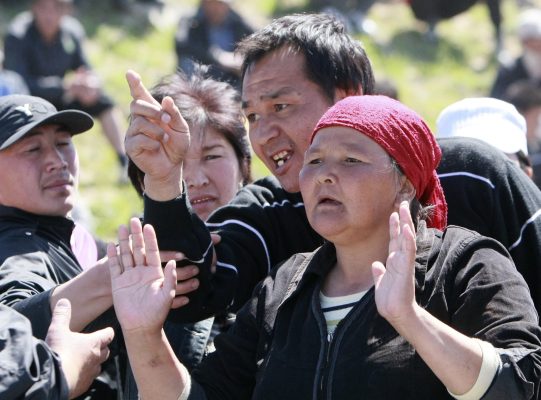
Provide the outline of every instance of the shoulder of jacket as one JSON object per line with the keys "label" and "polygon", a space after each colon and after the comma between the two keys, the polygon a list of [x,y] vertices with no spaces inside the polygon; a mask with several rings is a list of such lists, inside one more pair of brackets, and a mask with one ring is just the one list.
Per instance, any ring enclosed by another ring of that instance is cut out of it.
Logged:
{"label": "shoulder of jacket", "polygon": [[25,36],[29,28],[33,21],[32,12],[26,11],[16,15],[11,22],[8,29],[8,35],[16,38],[21,39]]}

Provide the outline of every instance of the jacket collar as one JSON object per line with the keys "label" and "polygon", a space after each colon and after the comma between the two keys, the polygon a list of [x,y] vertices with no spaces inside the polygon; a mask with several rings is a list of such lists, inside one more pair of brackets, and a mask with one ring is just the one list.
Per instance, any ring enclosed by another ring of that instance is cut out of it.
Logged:
{"label": "jacket collar", "polygon": [[[336,262],[336,251],[334,245],[330,242],[325,242],[320,248],[309,254],[299,267],[292,278],[282,302],[311,282],[316,281],[321,281],[328,273],[332,269]],[[428,263],[430,258],[434,253],[434,243],[439,231],[427,227],[425,221],[420,221],[418,227],[416,237],[417,253],[416,251],[415,270],[416,293],[420,292],[424,289]]]}
{"label": "jacket collar", "polygon": [[[0,205],[0,221],[11,221],[21,225],[34,232],[46,232],[60,237],[65,242],[69,244],[72,232],[74,228],[74,223],[71,219],[64,217],[39,215],[27,212],[17,208]],[[9,226],[5,227],[9,229],[13,227],[8,225]]]}

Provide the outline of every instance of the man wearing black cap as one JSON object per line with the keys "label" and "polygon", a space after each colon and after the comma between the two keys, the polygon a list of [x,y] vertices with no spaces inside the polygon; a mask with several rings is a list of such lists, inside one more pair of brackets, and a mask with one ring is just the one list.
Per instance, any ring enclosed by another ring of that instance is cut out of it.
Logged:
{"label": "man wearing black cap", "polygon": [[[78,156],[71,137],[88,130],[93,126],[93,119],[84,112],[73,110],[57,111],[53,105],[41,98],[22,95],[0,97],[0,303],[10,306],[31,320],[34,335],[40,339],[45,338],[52,316],[51,310],[61,298],[69,298],[74,310],[70,326],[73,331],[79,332],[107,310],[112,304],[107,266],[101,263],[83,272],[70,246],[70,239],[74,224],[68,216],[74,205],[78,173]],[[111,323],[104,317],[94,327]]]}

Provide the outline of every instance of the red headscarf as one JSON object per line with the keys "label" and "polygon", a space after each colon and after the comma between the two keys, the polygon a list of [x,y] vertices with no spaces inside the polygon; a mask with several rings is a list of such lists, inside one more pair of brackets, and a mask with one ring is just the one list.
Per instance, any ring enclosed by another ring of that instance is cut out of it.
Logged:
{"label": "red headscarf", "polygon": [[313,132],[311,142],[320,129],[332,126],[342,126],[352,128],[366,135],[377,143],[397,162],[413,185],[416,191],[416,198],[424,205],[434,205],[435,209],[428,223],[429,226],[443,230],[447,223],[447,206],[441,185],[435,170],[441,158],[441,151],[430,130],[421,117],[415,112],[399,102],[385,96],[373,96],[365,95],[348,97],[338,102],[323,115]]}

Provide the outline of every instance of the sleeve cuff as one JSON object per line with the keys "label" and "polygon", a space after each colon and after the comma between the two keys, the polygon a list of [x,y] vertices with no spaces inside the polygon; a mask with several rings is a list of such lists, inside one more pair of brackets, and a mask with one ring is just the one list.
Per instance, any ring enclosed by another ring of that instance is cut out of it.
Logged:
{"label": "sleeve cuff", "polygon": [[184,367],[183,372],[183,373],[185,377],[185,385],[183,390],[179,396],[177,400],[187,400],[190,394],[191,390],[191,377],[190,375]]}
{"label": "sleeve cuff", "polygon": [[476,381],[472,388],[467,392],[461,395],[454,394],[448,391],[451,396],[458,400],[477,400],[481,399],[490,387],[494,378],[501,366],[501,361],[499,356],[494,347],[488,342],[477,339],[474,339],[480,347],[482,352],[482,363],[480,371]]}

